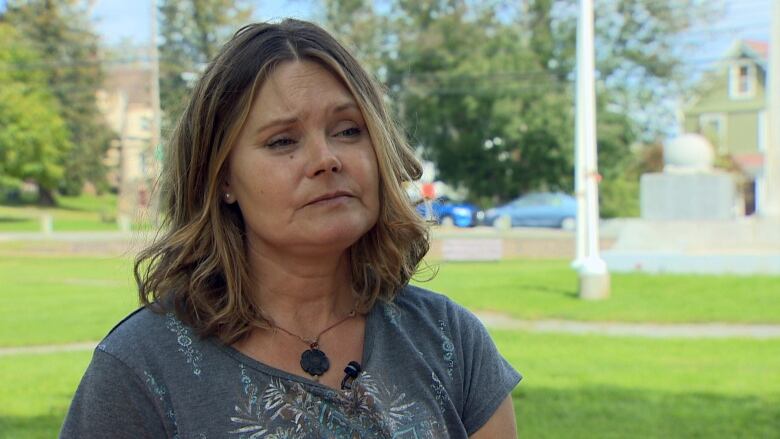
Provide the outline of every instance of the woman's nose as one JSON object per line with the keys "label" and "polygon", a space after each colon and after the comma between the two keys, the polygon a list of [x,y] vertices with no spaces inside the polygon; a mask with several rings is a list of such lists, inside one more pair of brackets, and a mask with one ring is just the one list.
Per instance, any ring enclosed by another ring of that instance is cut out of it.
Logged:
{"label": "woman's nose", "polygon": [[306,174],[310,177],[314,177],[321,174],[330,172],[335,173],[341,172],[342,164],[332,145],[328,141],[327,136],[317,136],[317,138],[313,139],[307,147],[310,157]]}

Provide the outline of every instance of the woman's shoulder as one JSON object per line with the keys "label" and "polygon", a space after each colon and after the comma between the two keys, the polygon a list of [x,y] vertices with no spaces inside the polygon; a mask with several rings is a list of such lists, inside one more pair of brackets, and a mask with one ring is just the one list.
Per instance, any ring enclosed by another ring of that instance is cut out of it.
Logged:
{"label": "woman's shoulder", "polygon": [[168,314],[164,309],[154,310],[149,306],[143,306],[123,317],[107,334],[101,344],[119,344],[126,341],[136,340],[150,334],[162,331],[165,325],[165,320]]}
{"label": "woman's shoulder", "polygon": [[467,328],[475,325],[482,326],[481,322],[473,313],[444,294],[417,286],[408,285],[395,297],[392,302],[384,304],[384,315],[394,322],[404,321],[406,327],[432,326],[438,328],[445,324],[454,327]]}
{"label": "woman's shoulder", "polygon": [[443,313],[454,314],[455,317],[470,317],[474,314],[445,294],[427,289],[419,286],[407,285],[396,297],[393,303],[400,307],[412,310],[417,310],[428,313]]}
{"label": "woman's shoulder", "polygon": [[169,356],[171,351],[177,351],[183,347],[191,351],[199,348],[204,342],[195,334],[193,329],[181,322],[172,312],[161,307],[154,309],[146,305],[138,309],[128,315],[113,327],[102,341],[98,344],[97,349],[107,353],[125,363],[130,365],[142,362],[148,362],[163,361]]}

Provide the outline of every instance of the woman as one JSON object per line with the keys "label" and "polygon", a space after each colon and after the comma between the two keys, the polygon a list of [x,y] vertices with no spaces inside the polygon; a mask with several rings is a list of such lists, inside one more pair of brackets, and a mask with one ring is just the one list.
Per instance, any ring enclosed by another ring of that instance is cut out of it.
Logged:
{"label": "woman", "polygon": [[278,24],[254,24],[241,29],[208,67],[173,135],[163,182],[168,231],[138,257],[135,268],[143,307],[125,319],[101,342],[75,395],[60,437],[246,437],[337,438],[410,437],[499,438],[516,436],[510,392],[521,378],[497,352],[486,331],[472,314],[440,295],[406,285],[428,248],[426,229],[409,202],[401,184],[419,177],[420,166],[385,110],[380,90],[351,55],[325,31],[307,22],[288,20]]}

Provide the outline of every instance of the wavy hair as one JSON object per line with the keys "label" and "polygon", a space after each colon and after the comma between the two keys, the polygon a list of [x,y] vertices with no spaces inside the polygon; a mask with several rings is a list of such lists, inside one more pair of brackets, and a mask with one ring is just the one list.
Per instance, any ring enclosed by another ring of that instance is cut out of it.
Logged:
{"label": "wavy hair", "polygon": [[226,343],[233,343],[246,335],[253,326],[268,327],[269,321],[262,310],[252,299],[245,238],[245,225],[239,209],[221,202],[220,186],[225,176],[227,158],[247,117],[254,96],[274,67],[284,62],[307,60],[319,63],[341,80],[353,95],[365,119],[378,162],[380,210],[377,223],[349,249],[353,289],[358,293],[359,310],[366,313],[377,300],[391,300],[400,289],[407,284],[429,247],[428,227],[414,210],[402,185],[421,176],[421,166],[384,104],[384,92],[348,51],[323,29],[309,22],[288,19],[276,24],[264,23],[251,24],[237,31],[208,66],[197,84],[169,142],[160,183],[160,194],[163,223],[155,240],[135,257],[134,271],[141,304],[159,311],[170,306],[177,317],[192,327],[203,337],[216,336]]}

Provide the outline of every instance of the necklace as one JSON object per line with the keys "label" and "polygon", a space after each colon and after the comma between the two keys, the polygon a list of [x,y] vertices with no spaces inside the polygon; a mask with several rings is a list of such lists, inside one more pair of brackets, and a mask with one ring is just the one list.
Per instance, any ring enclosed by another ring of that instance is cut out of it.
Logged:
{"label": "necklace", "polygon": [[356,310],[353,308],[347,315],[321,331],[314,338],[305,338],[275,324],[272,324],[273,328],[278,329],[308,345],[309,349],[304,351],[301,355],[300,365],[304,372],[312,376],[316,380],[318,376],[323,375],[330,367],[330,362],[327,356],[323,351],[319,349],[319,338],[328,331],[348,320],[356,315]]}

